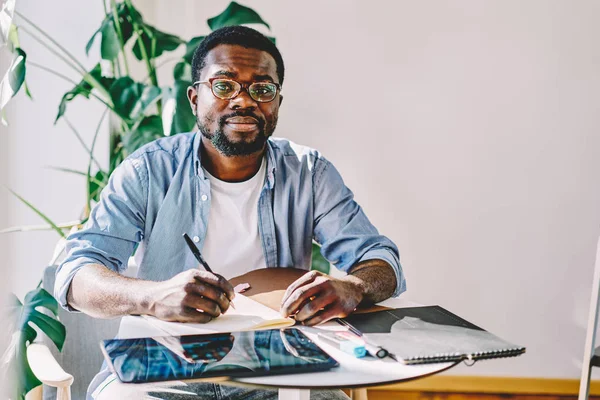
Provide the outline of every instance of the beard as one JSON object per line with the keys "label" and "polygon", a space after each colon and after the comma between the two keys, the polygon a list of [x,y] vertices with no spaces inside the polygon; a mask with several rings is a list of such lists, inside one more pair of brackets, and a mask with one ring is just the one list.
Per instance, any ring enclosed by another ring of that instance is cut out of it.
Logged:
{"label": "beard", "polygon": [[[196,116],[197,125],[202,135],[209,140],[218,151],[225,156],[244,156],[256,153],[263,149],[268,139],[273,134],[277,121],[276,117],[271,123],[267,123],[264,119],[260,118],[250,111],[237,111],[221,117],[218,122],[218,128],[212,133],[207,127],[213,120],[205,116],[202,122],[199,116]],[[237,142],[231,141],[225,134],[224,129],[227,119],[238,116],[243,117],[252,117],[258,121],[257,127],[258,132],[253,140],[249,141],[241,140]]]}

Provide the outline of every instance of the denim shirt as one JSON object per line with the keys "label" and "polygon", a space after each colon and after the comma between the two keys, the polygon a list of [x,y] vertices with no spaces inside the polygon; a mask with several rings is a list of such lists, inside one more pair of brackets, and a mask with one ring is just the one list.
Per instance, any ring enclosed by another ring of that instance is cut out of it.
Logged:
{"label": "denim shirt", "polygon": [[[198,264],[181,237],[184,232],[199,238],[198,248],[202,249],[206,233],[211,203],[210,182],[203,172],[200,159],[201,133],[191,132],[160,139],[143,146],[124,160],[111,176],[83,229],[70,235],[67,242],[67,256],[57,270],[55,296],[63,307],[71,311],[77,311],[67,305],[67,292],[75,273],[86,264],[101,264],[121,274],[127,267],[129,257],[135,252],[136,263],[139,267],[137,278],[155,281],[166,280],[185,270],[197,268]],[[322,255],[337,268],[346,272],[358,262],[371,259],[385,260],[395,270],[397,283],[394,297],[405,291],[405,281],[399,261],[398,249],[392,241],[378,233],[354,199],[335,167],[318,152],[284,139],[270,138],[267,143],[267,172],[258,203],[259,231],[267,268],[288,267],[310,270],[313,239],[320,244]]]}

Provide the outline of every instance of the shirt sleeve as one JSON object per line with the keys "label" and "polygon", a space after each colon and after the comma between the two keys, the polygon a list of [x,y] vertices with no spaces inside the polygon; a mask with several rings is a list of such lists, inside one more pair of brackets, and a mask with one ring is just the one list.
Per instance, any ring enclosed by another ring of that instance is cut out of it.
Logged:
{"label": "shirt sleeve", "polygon": [[107,185],[102,191],[99,202],[93,209],[88,220],[82,229],[70,235],[67,240],[66,249],[67,254],[65,259],[57,269],[54,293],[62,307],[70,311],[78,311],[68,305],[67,294],[73,278],[77,271],[88,264],[100,264],[116,272],[122,273],[127,267],[128,258],[132,255],[137,244],[143,239],[145,222],[145,213],[147,201],[147,175],[140,159],[126,159],[112,174]]}
{"label": "shirt sleeve", "polygon": [[321,156],[315,164],[313,179],[314,195],[314,213],[315,217],[314,232],[314,238],[321,246],[321,252],[324,257],[342,271],[348,272],[352,266],[362,261],[377,259],[385,261],[392,267],[396,275],[397,286],[392,296],[396,297],[406,290],[405,278],[399,260],[399,253],[396,245],[388,238],[379,234],[355,200],[352,192],[345,184],[337,169],[328,161]]}

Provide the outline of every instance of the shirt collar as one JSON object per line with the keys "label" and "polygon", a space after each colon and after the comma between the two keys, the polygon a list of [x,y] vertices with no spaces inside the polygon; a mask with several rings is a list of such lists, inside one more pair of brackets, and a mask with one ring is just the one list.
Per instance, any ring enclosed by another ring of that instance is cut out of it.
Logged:
{"label": "shirt collar", "polygon": [[199,178],[205,179],[204,171],[201,166],[200,153],[201,140],[202,134],[198,131],[196,131],[194,136],[193,145],[193,161],[194,169],[196,176],[201,177]]}
{"label": "shirt collar", "polygon": [[[275,146],[271,140],[267,140],[266,151],[267,157],[267,166],[266,164],[267,171],[266,178],[269,189],[273,189],[275,182],[275,171],[276,165],[274,151]],[[196,131],[194,136],[193,145],[193,163],[195,170],[195,175],[203,179],[207,179],[204,173],[204,171],[201,165],[200,150],[202,134],[198,131]]]}

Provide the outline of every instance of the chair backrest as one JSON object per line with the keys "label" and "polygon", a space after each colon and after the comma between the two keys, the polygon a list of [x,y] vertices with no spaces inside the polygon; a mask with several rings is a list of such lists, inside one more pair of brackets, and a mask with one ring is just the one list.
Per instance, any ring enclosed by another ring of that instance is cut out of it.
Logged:
{"label": "chair backrest", "polygon": [[[66,328],[66,340],[61,353],[45,338],[50,349],[60,365],[75,378],[71,389],[72,399],[85,399],[87,388],[92,379],[100,370],[103,360],[99,345],[100,340],[114,338],[118,331],[120,318],[106,320],[93,318],[83,313],[71,313],[60,308],[59,313],[59,318]],[[42,285],[48,292],[53,293],[55,281],[56,266],[48,266],[44,272]],[[56,392],[54,388],[44,387],[43,394],[44,400],[56,399]],[[137,267],[129,267],[125,275],[134,276],[137,272]]]}
{"label": "chair backrest", "polygon": [[590,382],[591,364],[595,349],[595,340],[597,328],[599,307],[600,303],[600,240],[599,238],[597,249],[594,274],[590,304],[587,331],[582,368],[581,380],[580,381],[579,400],[584,400],[588,399]]}

